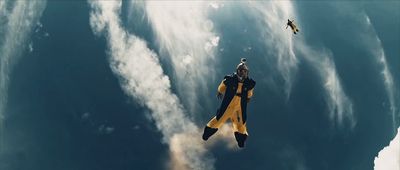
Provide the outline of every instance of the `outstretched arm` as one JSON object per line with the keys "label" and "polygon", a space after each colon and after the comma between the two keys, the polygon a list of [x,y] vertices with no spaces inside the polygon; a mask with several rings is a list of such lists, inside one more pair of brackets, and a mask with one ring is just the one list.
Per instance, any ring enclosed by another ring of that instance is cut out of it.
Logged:
{"label": "outstretched arm", "polygon": [[253,95],[253,92],[254,88],[248,91],[247,101],[248,103]]}
{"label": "outstretched arm", "polygon": [[218,87],[217,97],[218,99],[222,99],[223,97],[224,92],[225,94],[226,89],[226,85],[224,84],[225,78],[220,84]]}

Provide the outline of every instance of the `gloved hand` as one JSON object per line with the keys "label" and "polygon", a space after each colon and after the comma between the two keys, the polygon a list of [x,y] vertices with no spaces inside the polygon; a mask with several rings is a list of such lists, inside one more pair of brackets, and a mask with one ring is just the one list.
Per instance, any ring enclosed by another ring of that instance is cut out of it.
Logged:
{"label": "gloved hand", "polygon": [[219,92],[218,91],[216,97],[221,100],[223,99],[223,94]]}

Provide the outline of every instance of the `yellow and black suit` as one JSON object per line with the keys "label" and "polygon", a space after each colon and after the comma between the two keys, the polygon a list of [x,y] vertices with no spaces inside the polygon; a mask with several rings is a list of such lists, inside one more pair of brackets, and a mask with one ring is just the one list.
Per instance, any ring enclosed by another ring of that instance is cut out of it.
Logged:
{"label": "yellow and black suit", "polygon": [[298,34],[296,33],[300,31],[299,30],[295,24],[294,25],[293,21],[288,20],[287,26],[290,26],[294,34]]}
{"label": "yellow and black suit", "polygon": [[207,140],[211,136],[221,127],[224,122],[230,118],[232,122],[234,130],[234,134],[239,146],[240,147],[244,147],[244,143],[248,135],[246,127],[247,113],[247,104],[250,98],[252,97],[255,84],[256,84],[254,80],[247,78],[240,82],[236,74],[235,74],[225,76],[218,88],[218,92],[224,95],[221,105],[217,111],[216,116],[210,120],[204,130],[203,136],[203,140]]}

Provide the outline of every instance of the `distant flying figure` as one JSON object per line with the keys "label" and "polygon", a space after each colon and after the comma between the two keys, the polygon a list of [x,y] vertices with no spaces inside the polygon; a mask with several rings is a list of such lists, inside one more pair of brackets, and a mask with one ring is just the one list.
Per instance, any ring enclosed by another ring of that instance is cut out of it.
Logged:
{"label": "distant flying figure", "polygon": [[204,128],[204,132],[202,137],[205,141],[215,133],[217,132],[218,128],[220,128],[224,122],[230,119],[232,122],[235,137],[239,147],[243,148],[246,139],[248,135],[246,125],[247,111],[246,113],[247,104],[250,100],[253,95],[254,86],[256,84],[254,80],[248,77],[248,68],[246,64],[246,59],[242,57],[241,61],[236,68],[236,72],[230,75],[225,76],[223,81],[219,85],[217,93],[217,98],[222,100],[221,106],[217,109],[216,116],[213,117]]}
{"label": "distant flying figure", "polygon": [[294,23],[293,24],[294,20],[290,21],[289,18],[287,24],[286,28],[287,30],[288,26],[290,26],[294,34],[298,34],[296,33],[299,32],[299,30],[295,24]]}

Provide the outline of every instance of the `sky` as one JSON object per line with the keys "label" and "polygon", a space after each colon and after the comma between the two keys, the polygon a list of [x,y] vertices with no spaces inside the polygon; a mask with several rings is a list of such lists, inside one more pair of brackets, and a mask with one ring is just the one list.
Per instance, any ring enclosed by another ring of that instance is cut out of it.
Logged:
{"label": "sky", "polygon": [[[400,170],[399,130],[400,131],[400,1],[393,1],[217,1],[95,1],[91,0],[61,1],[0,0],[0,169],[11,170],[41,170],[178,169],[196,169],[217,170],[221,169],[340,170]],[[203,128],[214,115],[220,103],[215,96],[217,88],[225,75],[233,73],[242,57],[247,58],[251,78],[257,82],[252,99],[248,106],[248,116],[247,125],[249,136],[244,149],[238,148],[229,121],[219,131],[206,142],[201,139]],[[294,20],[300,31],[296,36],[286,26],[287,19]]]}

